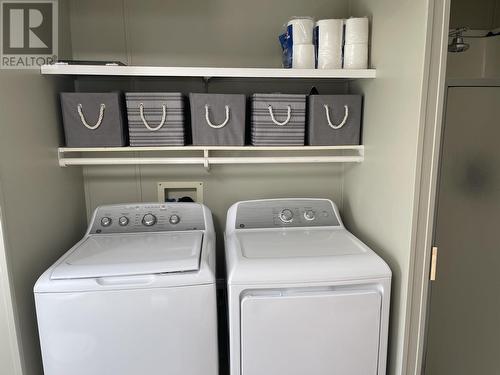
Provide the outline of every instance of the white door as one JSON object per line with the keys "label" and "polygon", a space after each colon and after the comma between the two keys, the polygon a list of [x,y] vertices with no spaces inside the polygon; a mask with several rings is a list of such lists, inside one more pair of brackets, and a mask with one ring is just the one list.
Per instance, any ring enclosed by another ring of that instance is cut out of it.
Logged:
{"label": "white door", "polygon": [[35,297],[44,369],[44,375],[214,375],[218,374],[217,347],[216,297],[214,284],[164,288],[154,287],[147,289],[136,288],[127,280],[123,280],[128,289],[65,293],[36,293]]}
{"label": "white door", "polygon": [[500,330],[500,237],[499,233],[500,203],[500,87],[453,87],[448,90],[446,117],[444,129],[435,234],[435,243],[439,249],[436,280],[432,282],[428,323],[428,331],[425,375],[470,375],[500,375],[500,350],[499,346]]}
{"label": "white door", "polygon": [[269,294],[251,294],[244,297],[241,303],[241,331],[242,375],[373,375],[377,374],[379,341],[380,337],[381,295],[375,290],[350,290],[301,293],[278,292]]}

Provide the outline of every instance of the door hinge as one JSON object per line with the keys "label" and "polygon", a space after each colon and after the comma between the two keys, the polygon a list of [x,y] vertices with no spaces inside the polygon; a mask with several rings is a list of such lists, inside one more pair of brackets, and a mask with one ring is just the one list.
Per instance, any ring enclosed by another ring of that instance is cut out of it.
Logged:
{"label": "door hinge", "polygon": [[432,246],[431,259],[430,278],[431,281],[435,281],[436,279],[437,265],[438,251],[438,247],[434,246],[433,248]]}

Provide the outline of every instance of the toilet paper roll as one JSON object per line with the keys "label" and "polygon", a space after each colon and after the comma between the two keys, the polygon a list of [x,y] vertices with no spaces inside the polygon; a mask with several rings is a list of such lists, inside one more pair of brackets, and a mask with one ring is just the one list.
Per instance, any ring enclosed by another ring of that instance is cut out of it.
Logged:
{"label": "toilet paper roll", "polygon": [[346,44],[344,47],[344,60],[343,65],[344,69],[368,69],[368,44],[364,44]]}
{"label": "toilet paper roll", "polygon": [[294,43],[293,48],[292,68],[311,69],[315,69],[315,46],[312,44],[301,44],[295,45]]}
{"label": "toilet paper roll", "polygon": [[342,56],[341,49],[333,49],[320,48],[318,49],[317,62],[317,69],[342,69]]}
{"label": "toilet paper roll", "polygon": [[287,26],[290,33],[290,26],[291,28],[292,40],[294,45],[303,44],[313,44],[313,39],[314,19],[305,17],[303,18],[295,18],[290,20],[287,24]]}
{"label": "toilet paper roll", "polygon": [[345,44],[364,44],[368,43],[369,27],[369,21],[367,17],[363,17],[361,18],[350,18],[345,21]]}
{"label": "toilet paper roll", "polygon": [[317,40],[317,45],[319,49],[323,49],[322,48],[330,50],[341,49],[343,40],[343,29],[344,19],[326,19],[317,21],[315,27],[316,27],[315,31]]}

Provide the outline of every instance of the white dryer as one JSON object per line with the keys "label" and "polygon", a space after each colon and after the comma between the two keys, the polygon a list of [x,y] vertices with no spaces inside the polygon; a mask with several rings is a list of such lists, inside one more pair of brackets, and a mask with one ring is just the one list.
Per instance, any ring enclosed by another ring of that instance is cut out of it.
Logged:
{"label": "white dryer", "polygon": [[95,212],[85,237],[66,253],[40,277],[34,288],[37,315],[45,375],[127,375],[150,374],[193,375],[218,375],[217,323],[215,277],[215,237],[211,213],[205,206],[194,203],[153,204],[114,205],[99,207]]}
{"label": "white dryer", "polygon": [[230,375],[376,375],[385,375],[386,361],[391,271],[381,258],[345,229],[335,205],[328,199],[272,199],[241,202],[234,205],[228,211],[225,243],[226,247],[230,349]]}

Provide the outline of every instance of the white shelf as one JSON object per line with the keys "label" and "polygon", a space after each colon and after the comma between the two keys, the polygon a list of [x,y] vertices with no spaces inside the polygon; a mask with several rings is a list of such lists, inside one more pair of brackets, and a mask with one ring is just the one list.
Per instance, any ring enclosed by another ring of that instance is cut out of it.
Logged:
{"label": "white shelf", "polygon": [[[107,165],[201,165],[208,169],[210,165],[227,164],[268,164],[317,163],[362,162],[364,158],[364,146],[267,146],[263,147],[241,146],[180,146],[176,147],[116,147],[94,148],[58,148],[59,165],[63,167],[70,166]],[[134,156],[124,156],[124,153],[133,153]],[[145,157],[143,153],[149,153]],[[190,155],[185,155],[186,151]]]}
{"label": "white shelf", "polygon": [[229,68],[207,67],[165,67],[143,66],[114,66],[92,65],[56,65],[43,65],[41,68],[41,74],[46,75],[65,75],[106,76],[144,76],[157,77],[161,76],[170,77],[195,77],[212,78],[216,77],[239,78],[297,78],[320,79],[357,79],[376,78],[376,69],[351,70],[343,69],[328,70],[316,69],[293,69],[271,68]]}

